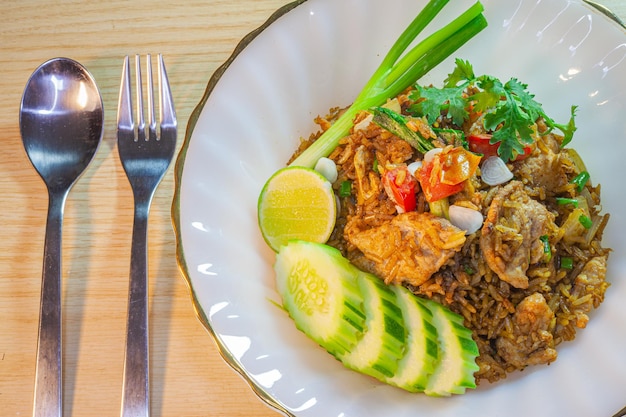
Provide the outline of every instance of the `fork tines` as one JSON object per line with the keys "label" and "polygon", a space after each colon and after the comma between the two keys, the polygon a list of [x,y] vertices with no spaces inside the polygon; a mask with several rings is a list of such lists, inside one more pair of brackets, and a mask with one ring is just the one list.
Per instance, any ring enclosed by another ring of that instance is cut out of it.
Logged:
{"label": "fork tines", "polygon": [[146,70],[147,82],[146,80],[148,121],[147,130],[144,114],[144,102],[143,85],[141,66],[141,60],[139,55],[135,55],[135,67],[137,111],[137,123],[133,117],[131,90],[131,70],[128,56],[124,58],[123,74],[120,91],[118,110],[118,133],[122,131],[129,135],[132,131],[134,141],[160,140],[159,129],[176,127],[176,117],[168,79],[162,55],[158,54],[158,83],[160,122],[158,128],[155,113],[151,55],[147,54],[147,61]]}

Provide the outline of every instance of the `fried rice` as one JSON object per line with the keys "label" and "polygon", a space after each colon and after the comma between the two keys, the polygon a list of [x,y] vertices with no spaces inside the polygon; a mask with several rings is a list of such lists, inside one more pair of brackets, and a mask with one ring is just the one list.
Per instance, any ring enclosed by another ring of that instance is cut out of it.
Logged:
{"label": "fried rice", "polygon": [[[462,191],[449,198],[449,205],[473,208],[481,212],[485,221],[480,229],[467,235],[447,257],[430,249],[420,252],[407,247],[423,238],[408,239],[404,231],[391,243],[380,240],[393,234],[388,229],[401,214],[384,189],[381,179],[385,171],[422,159],[424,155],[412,148],[408,143],[373,123],[359,123],[369,115],[365,112],[355,118],[355,126],[329,157],[336,163],[339,175],[333,186],[339,196],[341,185],[350,184],[350,194],[339,197],[340,207],[335,229],[327,244],[335,247],[360,268],[376,274],[390,283],[402,283],[418,296],[435,300],[463,316],[479,348],[477,380],[496,381],[531,365],[548,364],[557,359],[557,345],[575,338],[577,330],[586,327],[591,311],[599,306],[609,285],[605,278],[609,249],[602,246],[602,234],[610,215],[601,213],[600,185],[588,182],[580,192],[570,181],[587,168],[574,150],[561,147],[562,136],[546,132],[546,125],[537,120],[534,150],[527,158],[506,164],[514,176],[508,183],[489,187],[482,179],[480,169],[467,181]],[[401,253],[406,249],[429,264],[435,256],[442,263],[422,281],[405,279],[397,271]],[[558,200],[577,198],[586,205],[592,225],[588,229],[573,220],[577,209]],[[364,237],[387,247],[384,262],[360,243]],[[419,186],[416,191],[416,213],[429,213],[431,208]],[[329,115],[315,119],[322,131],[327,129],[340,113],[341,109],[332,109]],[[538,232],[550,238],[549,254],[539,252]],[[527,265],[520,282],[508,279],[520,262]],[[302,141],[294,158],[318,138],[319,132]],[[403,112],[412,104],[406,92],[396,98]],[[467,135],[480,124],[474,120],[460,127]],[[444,139],[437,137],[434,141],[436,147],[449,146]],[[490,257],[505,261],[500,271]],[[384,276],[380,275],[385,266],[397,270]]]}

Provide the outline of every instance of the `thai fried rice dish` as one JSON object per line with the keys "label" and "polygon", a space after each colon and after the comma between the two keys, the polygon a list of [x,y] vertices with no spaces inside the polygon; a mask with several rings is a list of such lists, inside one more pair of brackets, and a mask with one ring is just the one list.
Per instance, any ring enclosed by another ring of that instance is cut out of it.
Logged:
{"label": "thai fried rice dish", "polygon": [[[449,108],[442,107],[438,117],[429,120],[419,108],[424,98],[412,87],[390,101],[373,117],[371,112],[359,112],[349,133],[328,157],[336,164],[338,176],[333,185],[339,204],[336,225],[328,244],[335,247],[356,266],[381,278],[387,283],[404,285],[416,295],[437,301],[462,316],[479,348],[477,381],[497,381],[530,365],[550,364],[557,359],[557,345],[575,338],[577,330],[585,328],[591,311],[599,306],[609,285],[605,279],[610,249],[603,247],[601,241],[609,216],[601,213],[600,185],[592,182],[582,159],[542,117],[537,117],[530,133],[532,140],[513,150],[498,150],[491,137],[503,125],[489,126],[484,111],[469,108],[463,120],[452,117]],[[402,115],[401,125],[429,140],[432,149],[418,149],[385,121],[391,113]],[[294,157],[308,147],[341,113],[342,109],[332,109],[329,115],[315,119],[321,131],[302,142]],[[465,98],[477,93],[469,87],[464,92]]]}

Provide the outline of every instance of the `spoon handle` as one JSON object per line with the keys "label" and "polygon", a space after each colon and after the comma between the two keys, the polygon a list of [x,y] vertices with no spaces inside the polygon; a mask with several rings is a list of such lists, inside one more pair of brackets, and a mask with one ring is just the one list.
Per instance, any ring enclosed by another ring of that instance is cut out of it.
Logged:
{"label": "spoon handle", "polygon": [[57,417],[62,415],[62,325],[61,302],[61,245],[63,213],[67,192],[51,192],[49,194],[49,202],[45,236],[40,313],[34,397],[33,417]]}
{"label": "spoon handle", "polygon": [[122,404],[122,417],[148,417],[150,405],[149,398],[149,362],[148,307],[147,256],[147,234],[149,203],[144,202],[135,195],[136,202],[135,206],[131,250],[129,294],[128,307],[126,345],[124,364],[123,393]]}

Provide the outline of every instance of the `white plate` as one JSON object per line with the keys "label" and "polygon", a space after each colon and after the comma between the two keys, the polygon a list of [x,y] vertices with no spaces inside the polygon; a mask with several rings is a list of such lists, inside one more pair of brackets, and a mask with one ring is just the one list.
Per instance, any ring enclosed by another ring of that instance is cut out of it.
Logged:
{"label": "white plate", "polygon": [[[560,345],[558,360],[551,365],[531,368],[493,385],[484,384],[462,396],[442,399],[406,393],[348,370],[299,332],[287,315],[272,303],[280,301],[274,289],[272,266],[274,256],[260,236],[256,221],[256,201],[261,187],[270,174],[283,165],[301,138],[316,130],[311,119],[334,106],[349,104],[402,30],[423,6],[426,0],[308,0],[279,10],[261,29],[244,40],[228,63],[211,79],[207,93],[194,114],[177,167],[177,192],[173,208],[177,234],[179,262],[188,280],[199,316],[217,341],[228,362],[245,377],[261,398],[284,412],[297,416],[330,416],[353,417],[437,415],[443,416],[610,416],[626,404],[623,382],[626,378],[626,315],[622,304],[626,296],[626,217],[621,215],[625,203],[623,182],[626,154],[626,37],[623,29],[601,13],[578,0],[484,0],[489,27],[455,55],[471,61],[477,73],[489,73],[505,79],[516,77],[528,84],[548,113],[558,120],[567,120],[571,103],[579,105],[578,131],[572,144],[582,154],[594,181],[602,183],[604,210],[613,213],[604,242],[613,248],[608,279],[612,282],[603,305],[593,313],[588,328],[579,331],[576,340]],[[448,59],[421,82],[439,84],[453,66]],[[469,0],[454,0],[444,10],[440,18],[448,20],[471,4]]]}

